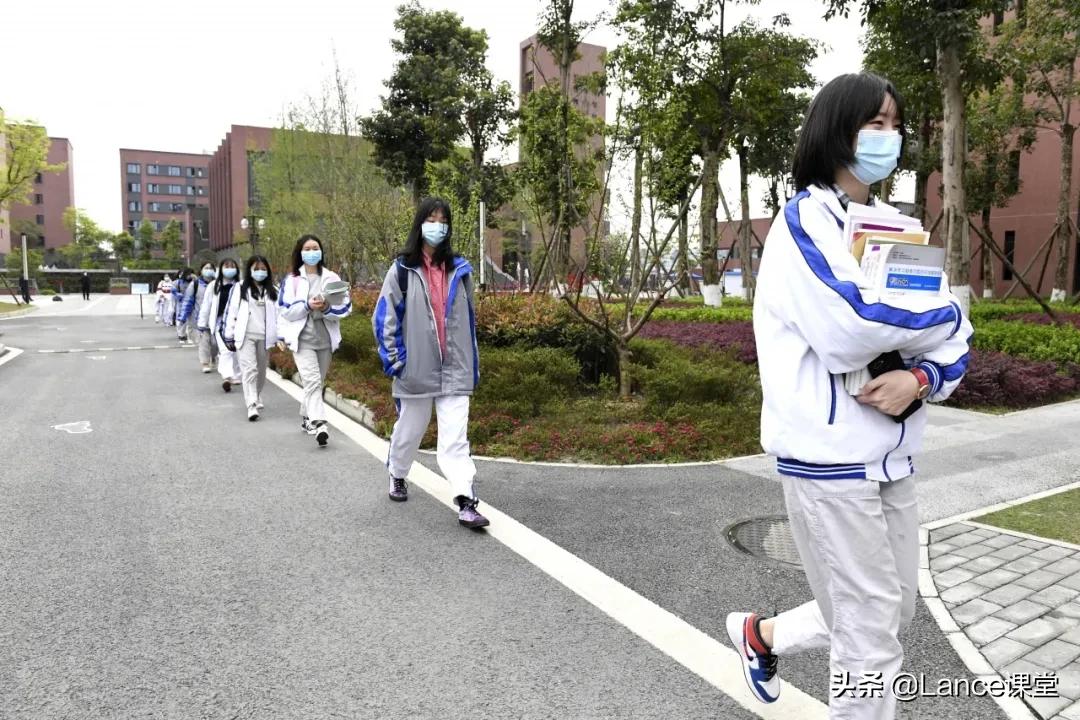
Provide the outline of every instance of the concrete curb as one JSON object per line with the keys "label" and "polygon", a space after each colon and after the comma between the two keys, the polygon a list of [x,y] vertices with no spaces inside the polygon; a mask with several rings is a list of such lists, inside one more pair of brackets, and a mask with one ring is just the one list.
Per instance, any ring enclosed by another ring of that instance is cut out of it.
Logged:
{"label": "concrete curb", "polygon": [[38,310],[37,306],[28,307],[0,314],[0,321],[24,316],[32,313]]}
{"label": "concrete curb", "polygon": [[[325,403],[340,412],[353,421],[358,423],[370,431],[375,432],[375,418],[371,410],[357,401],[346,398],[335,392],[332,388],[326,387],[323,395]],[[298,374],[294,374],[290,379],[296,385],[302,387]],[[281,377],[285,378],[280,372],[274,370]]]}

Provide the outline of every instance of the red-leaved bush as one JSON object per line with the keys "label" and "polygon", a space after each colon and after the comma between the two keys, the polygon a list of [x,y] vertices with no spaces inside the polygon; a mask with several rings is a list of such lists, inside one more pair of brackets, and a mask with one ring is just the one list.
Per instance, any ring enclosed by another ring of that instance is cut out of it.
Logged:
{"label": "red-leaved bush", "polygon": [[652,321],[646,324],[637,337],[644,339],[663,339],[685,346],[714,348],[721,351],[732,350],[739,361],[749,364],[757,364],[757,355],[752,323],[748,322],[733,322],[721,323],[699,322]]}
{"label": "red-leaved bush", "polygon": [[949,400],[950,406],[983,408],[992,407],[1019,408],[1033,407],[1067,399],[1080,392],[1080,367],[1071,364],[1062,373],[1056,363],[1025,360],[1001,353],[973,350],[965,378]]}

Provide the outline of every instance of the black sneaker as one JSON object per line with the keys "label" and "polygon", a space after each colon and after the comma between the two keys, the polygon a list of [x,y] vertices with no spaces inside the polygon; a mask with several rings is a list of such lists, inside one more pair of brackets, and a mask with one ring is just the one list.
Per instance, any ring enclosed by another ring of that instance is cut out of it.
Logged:
{"label": "black sneaker", "polygon": [[230,380],[227,379],[222,382],[222,387],[223,391],[227,393],[231,392],[232,384]]}
{"label": "black sneaker", "polygon": [[389,477],[390,486],[388,495],[391,500],[397,502],[405,502],[408,498],[408,490],[406,481],[402,478]]}
{"label": "black sneaker", "polygon": [[316,421],[312,424],[312,428],[309,434],[315,435],[319,447],[325,447],[328,441],[329,435],[328,429],[325,421]]}
{"label": "black sneaker", "polygon": [[304,433],[310,433],[312,427],[309,420],[306,416],[302,417],[301,424],[301,431]]}
{"label": "black sneaker", "polygon": [[474,498],[468,498],[464,496],[457,496],[454,500],[459,508],[459,524],[471,529],[477,529],[485,527],[489,525],[490,521],[476,510],[478,504],[478,500]]}

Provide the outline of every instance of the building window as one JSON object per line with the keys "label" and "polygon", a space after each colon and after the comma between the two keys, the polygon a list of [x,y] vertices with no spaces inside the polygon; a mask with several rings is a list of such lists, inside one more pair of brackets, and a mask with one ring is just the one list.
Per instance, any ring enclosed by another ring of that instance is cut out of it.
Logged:
{"label": "building window", "polygon": [[133,192],[137,193],[141,192],[141,183],[128,183],[127,186],[129,192]]}
{"label": "building window", "polygon": [[187,176],[190,177],[199,178],[204,177],[204,169],[200,167],[187,167]]}
{"label": "building window", "polygon": [[181,166],[173,166],[169,165],[171,166],[167,166],[167,175],[174,177],[180,177],[182,173]]}
{"label": "building window", "polygon": [[157,220],[151,222],[155,230],[159,232],[163,230],[166,224],[165,222],[161,221],[155,221]]}
{"label": "building window", "polygon": [[196,186],[196,192],[197,196],[205,196],[206,194],[206,187],[202,186]]}
{"label": "building window", "polygon": [[171,184],[167,186],[167,190],[168,194],[180,195],[184,194],[183,186]]}
{"label": "building window", "polygon": [[171,203],[171,211],[175,213],[181,213],[185,211],[186,207],[184,203],[177,203],[173,202],[175,203]]}
{"label": "building window", "polygon": [[136,200],[132,201],[129,201],[128,206],[129,211],[133,212],[137,212],[141,211],[141,201]]}
{"label": "building window", "polygon": [[159,165],[155,164],[148,164],[146,170],[147,174],[152,175],[160,175],[160,169]]}
{"label": "building window", "polygon": [[160,212],[162,211],[161,207],[163,203],[157,202],[149,202],[147,208],[149,212]]}
{"label": "building window", "polygon": [[34,195],[34,199],[35,197],[34,204],[39,205],[43,204],[43,195],[39,193],[38,193]]}
{"label": "building window", "polygon": [[[1005,231],[1004,244],[1004,253],[1006,257],[1011,265],[1015,265],[1015,231]],[[1013,274],[1009,267],[1003,265],[1003,280],[1008,281],[1013,279]]]}
{"label": "building window", "polygon": [[1020,177],[1020,170],[1021,154],[1020,150],[1012,150],[1009,155],[1009,163],[1007,191],[1011,194],[1015,194],[1019,191]]}
{"label": "building window", "polygon": [[180,232],[183,233],[185,228],[184,221],[179,221],[178,224]]}
{"label": "building window", "polygon": [[38,214],[36,217],[35,221],[37,225],[44,225],[45,223],[45,219],[44,215]]}
{"label": "building window", "polygon": [[147,192],[151,194],[160,194],[160,184],[152,183],[148,183],[147,188]]}
{"label": "building window", "polygon": [[127,163],[126,169],[127,173],[132,174],[140,174],[141,170],[139,163]]}
{"label": "building window", "polygon": [[186,186],[186,194],[192,197],[195,193],[195,187],[190,185]]}
{"label": "building window", "polygon": [[39,171],[35,176],[35,181],[34,179],[35,184],[41,184],[43,181],[42,175]]}

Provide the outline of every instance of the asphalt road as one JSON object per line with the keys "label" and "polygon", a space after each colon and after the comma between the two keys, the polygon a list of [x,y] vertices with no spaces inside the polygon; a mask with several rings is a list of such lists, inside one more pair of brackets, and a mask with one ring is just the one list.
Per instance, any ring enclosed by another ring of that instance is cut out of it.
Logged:
{"label": "asphalt road", "polygon": [[[268,385],[263,421],[247,423],[240,394],[222,394],[215,375],[201,375],[193,349],[115,349],[174,344],[174,331],[134,317],[77,313],[67,316],[31,316],[0,322],[5,341],[25,353],[0,368],[0,437],[4,438],[0,487],[0,669],[0,716],[15,718],[734,718],[758,717],[491,537],[459,528],[453,512],[418,490],[400,506],[385,499],[383,462],[336,432],[325,451],[299,432],[295,400]],[[723,643],[722,617],[733,610],[781,611],[810,597],[800,569],[740,554],[727,543],[723,530],[737,519],[784,513],[779,483],[735,465],[662,469],[555,468],[480,462],[482,499]],[[920,601],[914,624],[905,635],[906,669],[936,679],[970,677]],[[902,706],[900,718],[1004,718],[990,699],[924,699]],[[783,680],[827,703],[827,656],[817,653],[781,659]],[[54,426],[84,422],[91,431],[74,434]]]}

